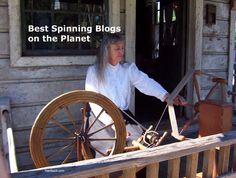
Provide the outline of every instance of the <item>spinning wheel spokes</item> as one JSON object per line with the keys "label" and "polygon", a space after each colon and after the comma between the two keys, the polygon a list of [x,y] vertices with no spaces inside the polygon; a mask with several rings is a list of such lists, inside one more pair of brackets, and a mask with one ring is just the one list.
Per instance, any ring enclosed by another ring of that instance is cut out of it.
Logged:
{"label": "spinning wheel spokes", "polygon": [[68,133],[73,136],[75,135],[65,126],[55,119],[53,118],[51,118],[52,123],[53,123]]}
{"label": "spinning wheel spokes", "polygon": [[105,156],[109,156],[107,154],[101,151],[97,148],[92,146],[91,144],[90,147],[90,148],[94,150],[100,154],[100,155]]}
{"label": "spinning wheel spokes", "polygon": [[72,149],[65,158],[61,164],[64,164],[68,162],[70,157],[72,154],[72,152],[75,150]]}
{"label": "spinning wheel spokes", "polygon": [[103,130],[112,126],[113,125],[115,124],[113,123],[110,124],[105,126],[89,134],[88,133],[88,137],[89,137]]}
{"label": "spinning wheel spokes", "polygon": [[[75,140],[75,137],[62,138],[58,138],[54,137],[56,138],[44,138],[44,141],[50,142],[58,142],[63,141],[61,142],[68,141]],[[45,143],[46,142],[44,142],[44,143]]]}
{"label": "spinning wheel spokes", "polygon": [[73,146],[74,142],[69,144],[65,146],[64,146],[61,148],[57,150],[51,154],[46,157],[48,160],[49,160],[63,151],[72,146]]}
{"label": "spinning wheel spokes", "polygon": [[69,109],[69,107],[67,106],[63,108],[65,109],[65,111],[68,116],[67,118],[70,120],[74,127],[75,130],[77,128],[76,124],[76,120]]}
{"label": "spinning wheel spokes", "polygon": [[[99,113],[97,117],[95,117],[95,119],[86,131],[87,132],[89,132],[91,128],[92,128],[95,123],[99,118],[104,111],[104,109],[102,109]],[[94,112],[93,115],[95,115]]]}
{"label": "spinning wheel spokes", "polygon": [[[58,97],[53,100],[46,106],[42,110],[37,117],[32,129],[30,139],[30,149],[31,155],[36,167],[42,167],[50,165],[67,163],[74,161],[79,161],[83,159],[89,159],[93,158],[94,154],[91,149],[93,149],[99,156],[105,156],[123,152],[124,146],[125,148],[126,134],[125,125],[121,114],[117,107],[112,102],[102,95],[93,92],[85,91],[78,91],[69,92]],[[92,103],[97,105],[102,108],[98,115],[94,117],[89,114],[88,105],[87,103]],[[113,122],[107,125],[102,125],[99,119],[104,112],[110,117]],[[107,132],[112,130],[113,135],[103,136],[97,135],[99,134]],[[101,149],[98,145],[105,145],[105,149]],[[112,150],[109,154],[106,150]]]}

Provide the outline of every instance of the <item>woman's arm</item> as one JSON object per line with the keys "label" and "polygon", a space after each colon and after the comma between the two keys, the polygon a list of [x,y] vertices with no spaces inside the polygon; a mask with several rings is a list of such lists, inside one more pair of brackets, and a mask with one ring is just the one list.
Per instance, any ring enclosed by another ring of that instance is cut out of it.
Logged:
{"label": "woman's arm", "polygon": [[138,69],[136,65],[133,63],[132,63],[129,68],[129,74],[130,80],[132,84],[133,85],[141,92],[147,95],[156,97],[157,98],[161,100],[161,101],[165,101],[166,98],[168,93],[160,84],[151,78],[146,74]]}

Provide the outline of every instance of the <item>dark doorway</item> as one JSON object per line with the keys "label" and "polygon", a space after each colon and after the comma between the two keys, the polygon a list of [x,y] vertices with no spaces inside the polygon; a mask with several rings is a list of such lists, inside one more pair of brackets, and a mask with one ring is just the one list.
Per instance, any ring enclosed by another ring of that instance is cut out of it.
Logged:
{"label": "dark doorway", "polygon": [[[185,70],[185,51],[186,11],[186,0],[137,0],[137,11],[136,15],[137,19],[136,38],[136,63],[139,68],[161,84],[168,92],[172,92],[179,82],[184,74]],[[157,120],[164,110],[165,104],[153,97],[147,96],[136,90],[136,111],[135,109],[136,117],[141,121],[146,121]],[[181,109],[177,113],[180,117],[182,114]]]}

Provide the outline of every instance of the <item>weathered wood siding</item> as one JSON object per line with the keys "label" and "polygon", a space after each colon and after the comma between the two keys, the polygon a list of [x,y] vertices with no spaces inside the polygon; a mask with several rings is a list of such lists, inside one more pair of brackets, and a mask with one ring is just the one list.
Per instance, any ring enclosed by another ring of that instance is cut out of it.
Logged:
{"label": "weathered wood siding", "polygon": [[[57,96],[68,91],[79,89],[84,89],[84,81],[88,65],[81,66],[77,65],[78,66],[36,67],[12,67],[10,61],[9,26],[8,0],[0,0],[0,71],[0,96],[9,96],[11,99],[11,109],[12,113],[14,135],[16,144],[17,161],[20,169],[27,169],[32,168],[32,162],[29,151],[29,146],[28,144],[31,127],[37,115],[42,108],[44,106],[52,99]],[[120,23],[123,33],[125,30],[125,0],[120,0]]]}
{"label": "weathered wood siding", "polygon": [[[228,75],[229,52],[229,43],[230,9],[230,0],[204,0],[203,29],[202,54],[201,69],[207,72],[223,78],[227,79]],[[206,4],[212,4],[216,6],[216,24],[212,25],[206,24]],[[208,92],[208,90],[212,85],[209,78],[206,77],[201,80],[201,86],[204,94]]]}

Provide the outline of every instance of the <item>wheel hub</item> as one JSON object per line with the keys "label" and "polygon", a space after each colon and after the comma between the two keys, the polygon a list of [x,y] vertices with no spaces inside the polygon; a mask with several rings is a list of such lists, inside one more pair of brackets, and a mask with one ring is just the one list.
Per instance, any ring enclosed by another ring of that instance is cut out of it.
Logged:
{"label": "wheel hub", "polygon": [[77,131],[76,133],[75,131],[76,139],[84,143],[87,139],[87,134],[84,132]]}

